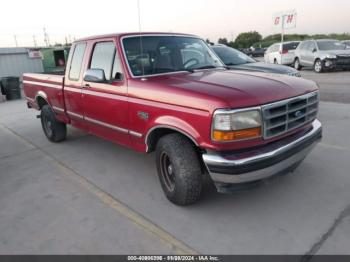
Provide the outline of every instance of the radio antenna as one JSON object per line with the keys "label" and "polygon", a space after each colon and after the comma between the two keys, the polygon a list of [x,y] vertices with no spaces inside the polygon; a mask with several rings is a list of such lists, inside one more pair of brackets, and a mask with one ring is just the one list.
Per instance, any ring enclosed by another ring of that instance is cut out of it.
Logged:
{"label": "radio antenna", "polygon": [[142,75],[144,76],[145,74],[144,70],[143,57],[143,49],[142,36],[141,19],[141,15],[140,0],[137,0],[138,15],[139,31],[140,44],[141,60]]}

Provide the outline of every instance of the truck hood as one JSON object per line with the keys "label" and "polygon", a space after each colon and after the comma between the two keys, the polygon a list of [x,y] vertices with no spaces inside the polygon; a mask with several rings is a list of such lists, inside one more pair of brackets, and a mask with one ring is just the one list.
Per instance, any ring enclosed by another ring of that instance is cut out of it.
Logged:
{"label": "truck hood", "polygon": [[227,106],[231,108],[238,108],[261,105],[301,95],[317,90],[318,88],[314,82],[300,78],[292,77],[283,75],[271,74],[256,72],[234,71],[226,70],[208,70],[189,74],[170,76],[167,83],[171,86],[193,92],[210,97],[214,97],[226,102]]}
{"label": "truck hood", "polygon": [[216,109],[221,108],[241,108],[261,105],[305,94],[314,91],[318,89],[316,83],[298,77],[294,77],[283,75],[255,72],[217,69],[219,70],[208,70],[198,71],[194,73],[180,73],[149,77],[145,80],[137,80],[129,85],[129,95],[133,97],[180,106],[208,111],[211,112]]}

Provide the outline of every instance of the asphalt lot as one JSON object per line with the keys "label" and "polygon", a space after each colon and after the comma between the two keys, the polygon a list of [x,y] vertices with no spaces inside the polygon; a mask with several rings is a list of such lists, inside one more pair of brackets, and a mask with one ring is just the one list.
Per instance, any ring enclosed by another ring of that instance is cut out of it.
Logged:
{"label": "asphalt lot", "polygon": [[[324,139],[305,160],[295,172],[287,176],[280,177],[251,190],[225,195],[210,191],[205,194],[203,200],[196,205],[188,207],[178,207],[171,204],[164,196],[157,178],[153,155],[143,155],[81,132],[73,128],[69,128],[68,138],[64,143],[52,144],[45,138],[35,111],[26,109],[25,102],[20,100],[0,104],[0,254],[174,254],[193,253],[218,254],[350,254],[350,175],[349,171],[350,143],[347,132],[350,128],[350,105],[345,103],[321,102],[319,118],[324,123]],[[302,71],[311,78],[316,77],[320,85],[322,99],[327,100],[324,91],[350,77],[350,73],[315,76],[309,71]]]}
{"label": "asphalt lot", "polygon": [[304,69],[300,72],[304,78],[310,79],[318,83],[320,88],[321,100],[324,101],[336,102],[345,103],[350,103],[350,71],[342,72],[343,71],[334,72],[330,72],[319,74],[314,73],[311,69]]}

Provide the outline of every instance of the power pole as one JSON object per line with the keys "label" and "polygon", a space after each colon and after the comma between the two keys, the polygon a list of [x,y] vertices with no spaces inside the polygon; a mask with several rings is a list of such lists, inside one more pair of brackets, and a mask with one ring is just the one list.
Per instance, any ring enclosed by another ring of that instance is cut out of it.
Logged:
{"label": "power pole", "polygon": [[[284,24],[285,20],[285,15],[282,15],[282,24],[281,39],[281,43],[282,53],[283,51],[284,42],[285,26]],[[281,55],[281,63],[283,66],[283,55]]]}
{"label": "power pole", "polygon": [[45,28],[43,28],[44,36],[44,40],[46,48],[48,45],[46,36],[46,32]]}
{"label": "power pole", "polygon": [[43,29],[44,35],[44,40],[47,47],[50,46],[49,36],[46,31],[46,30],[45,26]]}
{"label": "power pole", "polygon": [[231,35],[231,40],[233,43],[235,39],[234,38],[234,32],[231,32],[230,37]]}
{"label": "power pole", "polygon": [[14,35],[15,46],[18,47],[17,37],[18,36]]}
{"label": "power pole", "polygon": [[33,35],[34,48],[35,47],[37,47],[37,44],[35,35]]}

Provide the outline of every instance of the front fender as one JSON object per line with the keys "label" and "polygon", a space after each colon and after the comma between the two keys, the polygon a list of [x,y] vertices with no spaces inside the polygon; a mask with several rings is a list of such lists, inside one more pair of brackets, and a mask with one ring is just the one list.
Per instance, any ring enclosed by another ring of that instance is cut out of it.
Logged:
{"label": "front fender", "polygon": [[192,125],[185,121],[179,118],[172,116],[161,116],[157,118],[149,125],[145,140],[146,145],[148,145],[149,139],[151,134],[158,129],[170,129],[178,132],[183,134],[183,135],[187,137],[197,146],[200,144],[200,135],[199,133]]}

